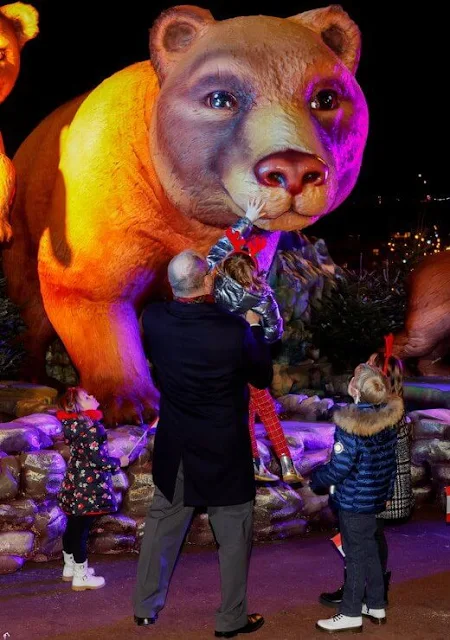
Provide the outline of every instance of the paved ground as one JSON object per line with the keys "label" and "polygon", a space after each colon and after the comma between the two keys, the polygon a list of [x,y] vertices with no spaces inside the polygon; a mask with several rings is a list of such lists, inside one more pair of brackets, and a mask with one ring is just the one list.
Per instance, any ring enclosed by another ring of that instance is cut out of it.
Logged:
{"label": "paved ground", "polygon": [[[216,554],[213,549],[190,549],[183,553],[175,573],[167,604],[157,624],[150,628],[137,628],[132,621],[130,603],[136,567],[136,556],[92,558],[97,571],[106,577],[107,585],[100,591],[76,593],[59,580],[60,568],[58,563],[28,565],[22,572],[9,576],[0,576],[0,639],[11,640],[124,640],[130,638],[152,638],[160,640],[201,640],[213,637],[214,610],[218,602],[219,579]],[[319,617],[327,617],[331,610],[321,607],[317,602],[317,594],[325,588],[334,588],[339,584],[342,573],[342,562],[329,541],[329,534],[316,534],[308,538],[268,544],[254,548],[249,587],[250,610],[264,613],[266,625],[252,637],[256,640],[306,640],[327,637],[313,628]],[[389,530],[393,583],[388,623],[385,627],[376,627],[369,622],[365,623],[365,635],[379,639],[442,640],[450,638],[450,527],[445,526],[443,515],[435,511],[421,512],[412,523]]]}

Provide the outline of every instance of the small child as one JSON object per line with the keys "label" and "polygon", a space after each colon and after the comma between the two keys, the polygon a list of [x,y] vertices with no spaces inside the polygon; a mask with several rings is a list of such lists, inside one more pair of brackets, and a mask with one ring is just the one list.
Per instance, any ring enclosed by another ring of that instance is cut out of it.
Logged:
{"label": "small child", "polygon": [[[412,427],[410,418],[404,414],[397,425],[396,474],[393,498],[385,511],[377,515],[377,540],[384,578],[385,588],[385,596],[387,601],[389,585],[391,577],[391,572],[387,570],[388,562],[388,546],[384,531],[385,524],[389,521],[405,521],[409,519],[414,505],[414,498],[412,488],[411,465],[411,449]],[[390,335],[386,339],[386,349],[385,354],[375,353],[369,359],[368,363],[383,370],[387,377],[390,393],[403,399],[403,366],[402,361],[392,354],[390,343]]]}
{"label": "small child", "polygon": [[61,508],[67,516],[66,530],[63,536],[63,555],[64,559],[63,580],[72,582],[72,589],[76,591],[102,588],[106,582],[103,577],[95,576],[87,561],[87,541],[90,529],[97,516],[117,511],[116,497],[113,490],[111,474],[117,472],[121,466],[126,466],[130,463],[128,457],[124,456],[119,460],[109,457],[108,452],[106,432],[101,422],[102,417],[98,401],[81,387],[69,388],[59,403],[63,409],[57,412],[58,419],[62,421],[65,440],[70,447],[70,455],[64,479],[58,497]]}
{"label": "small child", "polygon": [[386,622],[383,573],[376,539],[377,525],[377,514],[382,512],[393,495],[396,472],[396,453],[397,433],[396,426],[403,417],[404,411],[402,398],[389,396],[387,380],[381,371],[367,364],[357,366],[347,390],[356,403],[335,411],[334,418],[336,426],[334,446],[330,462],[313,471],[311,482],[312,491],[334,486],[333,500],[338,510],[340,527],[347,568],[343,596],[338,614],[331,618],[317,621],[317,628],[330,633],[340,631],[362,631],[362,615],[379,624]]}
{"label": "small child", "polygon": [[[239,219],[213,247],[207,258],[211,270],[215,268],[214,297],[216,302],[231,312],[244,315],[251,310],[260,316],[266,342],[273,343],[282,337],[283,323],[276,300],[271,289],[259,272],[255,255],[264,245],[264,240],[257,237],[246,243],[254,223],[261,213],[263,205],[259,201],[253,200],[248,205],[245,217]],[[249,417],[249,426],[254,464],[255,480],[266,482],[275,482],[279,479],[267,469],[259,455],[255,432],[255,415],[258,414],[265,427],[280,462],[284,482],[291,484],[302,482],[302,478],[295,469],[286,439],[276,412],[273,400],[268,389],[259,390],[249,385],[250,394]]]}
{"label": "small child", "polygon": [[[391,572],[387,570],[388,560],[388,546],[384,531],[385,521],[405,521],[410,517],[414,503],[411,473],[411,456],[410,447],[412,435],[411,420],[404,414],[397,425],[396,470],[396,477],[393,497],[385,511],[377,515],[377,531],[376,538],[383,571],[386,603],[388,600],[388,593],[391,576]],[[403,366],[401,360],[392,355],[392,336],[385,336],[385,353],[373,353],[368,360],[369,364],[384,372],[387,378],[390,395],[403,398]],[[335,591],[322,593],[319,599],[321,603],[327,606],[339,606],[342,601],[344,587],[342,586]]]}

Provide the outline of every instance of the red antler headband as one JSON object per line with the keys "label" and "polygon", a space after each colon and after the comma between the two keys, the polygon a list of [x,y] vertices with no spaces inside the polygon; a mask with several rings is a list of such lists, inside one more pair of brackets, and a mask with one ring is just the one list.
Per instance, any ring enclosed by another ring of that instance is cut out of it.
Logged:
{"label": "red antler headband", "polygon": [[394,337],[392,333],[384,337],[385,345],[384,364],[383,368],[383,372],[385,375],[387,374],[388,364],[389,359],[392,355],[393,349]]}
{"label": "red antler headband", "polygon": [[247,242],[241,236],[239,232],[230,228],[225,232],[233,247],[235,253],[243,253],[250,256],[254,260],[256,259],[256,255],[266,246],[266,240],[260,236],[256,236],[252,238]]}

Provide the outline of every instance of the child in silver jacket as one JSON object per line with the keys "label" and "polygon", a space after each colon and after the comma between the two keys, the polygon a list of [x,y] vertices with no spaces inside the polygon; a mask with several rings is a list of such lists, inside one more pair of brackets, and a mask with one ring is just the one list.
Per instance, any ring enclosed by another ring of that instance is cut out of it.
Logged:
{"label": "child in silver jacket", "polygon": [[[261,213],[263,205],[253,200],[248,206],[245,217],[239,219],[214,246],[207,257],[210,269],[215,271],[214,288],[214,298],[216,303],[233,313],[244,315],[250,310],[261,316],[261,323],[266,341],[272,343],[280,339],[283,332],[283,322],[272,290],[259,272],[256,255],[265,245],[264,239],[257,236],[249,240],[254,223]],[[250,393],[249,418],[249,426],[254,464],[255,479],[264,482],[275,482],[279,479],[267,469],[260,457],[255,434],[255,415],[259,415],[280,461],[283,479],[286,483],[293,484],[301,482],[302,478],[297,472],[293,464],[289,448],[276,412],[274,402],[268,389],[258,390],[249,385]]]}

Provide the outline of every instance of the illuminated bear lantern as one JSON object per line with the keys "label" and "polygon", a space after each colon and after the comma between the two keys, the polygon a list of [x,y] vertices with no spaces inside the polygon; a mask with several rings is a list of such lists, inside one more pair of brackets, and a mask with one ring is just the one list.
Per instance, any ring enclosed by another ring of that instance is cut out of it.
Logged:
{"label": "illuminated bear lantern", "polygon": [[[360,53],[360,31],[341,8],[334,6],[284,19],[263,16],[243,17],[216,22],[207,10],[189,6],[172,7],[160,16],[150,32],[151,61],[132,65],[109,78],[89,94],[68,103],[44,120],[22,145],[15,159],[20,184],[12,217],[15,242],[3,255],[11,299],[22,306],[28,330],[26,343],[30,356],[27,366],[37,380],[44,375],[44,353],[55,332],[59,335],[79,372],[83,386],[100,398],[109,424],[151,417],[157,402],[140,339],[137,318],[144,302],[166,292],[166,265],[173,255],[189,247],[205,254],[227,226],[243,215],[248,198],[258,196],[266,198],[265,219],[259,226],[267,231],[300,230],[338,206],[349,194],[357,179],[367,134],[368,115],[365,99],[354,77]],[[275,250],[278,234],[271,234],[264,260],[268,265]]]}
{"label": "illuminated bear lantern", "polygon": [[[0,104],[4,101],[13,89],[20,70],[20,54],[24,44],[38,35],[38,13],[33,6],[18,2],[11,4],[0,6]],[[10,241],[12,232],[9,222],[9,212],[15,189],[15,173],[13,165],[5,154],[2,137],[0,132],[0,243]]]}

